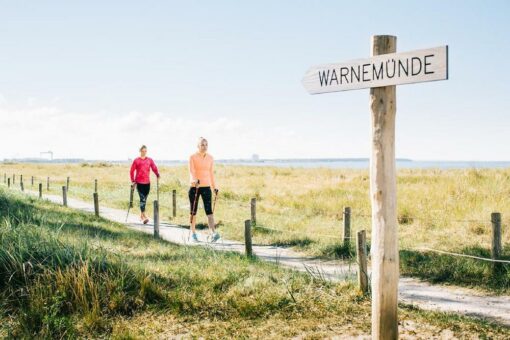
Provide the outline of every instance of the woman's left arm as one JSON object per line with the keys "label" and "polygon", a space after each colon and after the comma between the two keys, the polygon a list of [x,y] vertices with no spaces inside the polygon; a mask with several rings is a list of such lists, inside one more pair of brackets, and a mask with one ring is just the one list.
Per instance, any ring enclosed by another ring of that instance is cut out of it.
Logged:
{"label": "woman's left arm", "polygon": [[150,166],[152,170],[159,179],[160,175],[157,167],[154,161],[151,158],[150,165]]}

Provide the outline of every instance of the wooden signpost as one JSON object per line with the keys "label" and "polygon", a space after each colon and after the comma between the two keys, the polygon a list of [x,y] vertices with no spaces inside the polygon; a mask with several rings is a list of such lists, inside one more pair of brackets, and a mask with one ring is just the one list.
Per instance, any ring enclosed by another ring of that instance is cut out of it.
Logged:
{"label": "wooden signpost", "polygon": [[396,54],[396,36],[378,35],[372,37],[371,58],[354,60],[349,62],[321,65],[310,68],[303,79],[303,85],[310,94],[314,94],[370,88],[370,104],[372,116],[372,151],[370,161],[370,194],[372,210],[372,339],[398,339],[397,303],[398,295],[399,264],[397,226],[395,143],[396,85],[448,79],[448,47],[445,46]]}

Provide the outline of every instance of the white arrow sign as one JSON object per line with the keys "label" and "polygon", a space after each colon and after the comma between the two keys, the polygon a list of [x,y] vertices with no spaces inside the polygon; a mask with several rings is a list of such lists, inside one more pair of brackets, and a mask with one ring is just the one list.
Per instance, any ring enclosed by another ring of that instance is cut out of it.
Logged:
{"label": "white arrow sign", "polygon": [[448,46],[432,48],[401,53],[394,53],[375,56],[371,58],[354,60],[342,63],[327,64],[315,66],[309,69],[305,75],[302,82],[307,91],[311,94],[315,94],[385,86],[415,83],[448,79]]}

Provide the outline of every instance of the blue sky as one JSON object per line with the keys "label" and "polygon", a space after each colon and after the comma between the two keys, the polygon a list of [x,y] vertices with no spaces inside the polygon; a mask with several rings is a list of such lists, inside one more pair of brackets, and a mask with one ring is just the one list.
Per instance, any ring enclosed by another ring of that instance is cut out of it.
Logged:
{"label": "blue sky", "polygon": [[254,152],[265,158],[302,157],[368,157],[370,152],[370,116],[367,90],[362,90],[310,96],[302,87],[301,78],[311,65],[368,57],[370,53],[370,37],[375,34],[392,34],[398,37],[397,48],[399,52],[449,44],[450,79],[446,81],[398,86],[397,91],[397,157],[427,160],[510,160],[510,68],[507,61],[510,50],[510,1],[356,1],[107,1],[0,1],[0,134],[5,142],[0,144],[0,158],[38,156],[40,151],[52,149],[57,157],[79,157],[95,159],[125,159],[134,155],[139,144],[148,144],[152,155],[160,159],[184,159],[193,149],[198,136],[209,137],[212,154],[217,158],[249,157]]}

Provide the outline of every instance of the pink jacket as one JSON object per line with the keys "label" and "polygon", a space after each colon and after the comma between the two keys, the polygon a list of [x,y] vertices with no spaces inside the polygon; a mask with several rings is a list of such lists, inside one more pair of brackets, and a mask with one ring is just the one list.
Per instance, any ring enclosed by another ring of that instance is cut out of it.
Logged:
{"label": "pink jacket", "polygon": [[[158,169],[154,162],[151,158],[147,157],[144,159],[137,157],[133,162],[130,171],[130,175],[131,181],[141,184],[146,184],[150,183],[150,168],[154,172],[157,177],[159,177]],[[136,176],[135,174],[136,171]]]}

